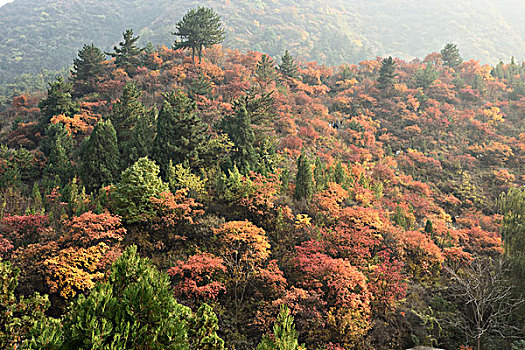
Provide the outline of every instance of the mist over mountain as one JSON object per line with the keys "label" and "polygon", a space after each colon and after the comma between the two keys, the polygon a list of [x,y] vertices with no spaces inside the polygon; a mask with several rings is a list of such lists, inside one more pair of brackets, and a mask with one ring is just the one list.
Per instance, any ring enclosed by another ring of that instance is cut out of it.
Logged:
{"label": "mist over mountain", "polygon": [[495,64],[500,60],[508,60],[512,55],[521,60],[525,55],[525,9],[520,0],[478,0],[474,1],[432,0],[425,1],[407,0],[336,0],[332,1],[306,0],[255,1],[241,0],[174,1],[170,0],[133,1],[115,0],[104,1],[98,0],[16,0],[0,8],[0,82],[6,82],[23,73],[37,73],[43,70],[58,70],[68,65],[84,43],[93,43],[102,49],[109,50],[119,41],[124,30],[131,27],[140,36],[143,46],[148,42],[170,46],[174,38],[171,34],[177,22],[187,10],[199,5],[212,7],[221,15],[227,32],[225,46],[247,50],[258,50],[278,57],[287,49],[300,60],[315,60],[326,64],[353,63],[376,56],[391,55],[406,59],[425,56],[428,52],[439,51],[447,41],[457,43],[465,59],[477,59],[485,63]]}

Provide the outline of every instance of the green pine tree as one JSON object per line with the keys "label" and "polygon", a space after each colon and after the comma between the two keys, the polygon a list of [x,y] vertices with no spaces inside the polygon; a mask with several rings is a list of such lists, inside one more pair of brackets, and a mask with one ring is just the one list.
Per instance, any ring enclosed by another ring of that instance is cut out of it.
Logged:
{"label": "green pine tree", "polygon": [[98,122],[89,138],[84,142],[81,152],[81,169],[80,173],[84,184],[89,192],[97,189],[104,185],[112,184],[117,178],[120,167],[119,166],[120,159],[117,143],[117,138],[115,130],[110,120]]}
{"label": "green pine tree", "polygon": [[55,185],[62,186],[68,182],[72,175],[73,169],[69,156],[72,150],[73,142],[71,137],[65,128],[60,123],[55,125],[49,125],[46,131],[46,143],[49,148],[47,151],[49,152],[46,168],[44,170],[44,177],[51,181],[53,179],[59,182]]}
{"label": "green pine tree", "polygon": [[122,173],[120,182],[116,186],[112,194],[112,202],[115,212],[128,222],[132,223],[151,218],[155,213],[150,200],[151,197],[159,197],[161,193],[169,191],[169,186],[159,178],[159,168],[154,161],[150,160],[146,157],[140,159]]}
{"label": "green pine tree", "polygon": [[162,108],[157,119],[157,134],[153,146],[153,157],[161,167],[161,174],[164,179],[166,177],[170,160],[175,164],[185,164],[196,171],[202,165],[202,158],[209,140],[208,127],[195,112],[196,106],[194,102],[185,94],[179,91],[174,91],[164,96],[165,98]]}
{"label": "green pine tree", "polygon": [[31,199],[32,197],[32,212],[38,214],[43,214],[44,210],[42,198],[38,182],[34,182],[32,192]]}
{"label": "green pine tree", "polygon": [[203,303],[196,313],[190,320],[189,325],[189,331],[188,333],[192,349],[205,350],[224,350],[224,341],[217,335],[218,325],[218,320],[213,310],[208,304]]}
{"label": "green pine tree", "polygon": [[176,31],[171,34],[181,38],[181,41],[175,41],[174,45],[174,49],[191,49],[193,61],[197,52],[200,62],[202,58],[202,50],[222,42],[225,37],[225,33],[221,23],[221,17],[212,9],[204,7],[198,7],[187,12],[183,17],[176,25]]}
{"label": "green pine tree", "polygon": [[439,77],[439,73],[434,69],[433,65],[427,63],[424,69],[420,68],[415,74],[414,76],[416,87],[428,88]]}
{"label": "green pine tree", "polygon": [[248,112],[245,105],[241,103],[235,105],[235,113],[224,120],[223,127],[224,131],[228,134],[230,140],[234,143],[235,147],[231,157],[232,161],[232,165],[236,165],[241,172],[246,173],[250,170],[254,170],[257,165],[257,160],[255,146],[255,134],[252,127],[250,114]]}
{"label": "green pine tree", "polygon": [[297,171],[295,183],[295,191],[294,198],[297,200],[303,200],[309,202],[313,195],[314,189],[312,169],[310,162],[306,154],[303,152],[298,159],[297,164]]}
{"label": "green pine tree", "polygon": [[139,257],[136,246],[131,246],[122,254],[112,266],[107,281],[94,287],[88,296],[81,295],[73,302],[64,318],[63,336],[64,340],[63,349],[144,349],[158,350],[165,349],[182,350],[189,349],[188,338],[188,320],[191,314],[191,309],[176,303],[167,273],[159,272],[150,260]]}
{"label": "green pine tree", "polygon": [[78,58],[75,58],[73,62],[72,79],[74,83],[73,87],[76,93],[80,95],[86,94],[95,91],[96,83],[98,79],[103,71],[104,67],[105,56],[103,52],[92,43],[91,45],[84,45],[82,49],[78,53]]}
{"label": "green pine tree", "polygon": [[125,169],[142,157],[151,155],[153,141],[155,136],[155,128],[156,108],[152,108],[149,112],[141,102],[142,93],[138,88],[135,83],[129,82],[124,87],[122,95],[118,102],[113,105],[113,112],[110,117],[116,132],[121,158],[121,169]]}
{"label": "green pine tree", "polygon": [[258,81],[260,86],[261,92],[264,92],[268,84],[276,79],[277,73],[274,64],[273,60],[268,55],[264,54],[258,62],[254,74]]}
{"label": "green pine tree", "polygon": [[510,189],[508,192],[501,195],[498,202],[500,211],[503,215],[502,234],[505,249],[505,253],[511,263],[516,280],[523,281],[525,277],[525,188],[522,187],[517,189]]}
{"label": "green pine tree", "polygon": [[14,293],[18,283],[19,270],[12,267],[11,262],[4,262],[0,260],[0,349],[17,349],[31,338],[30,332],[34,325],[44,317],[44,312],[49,308],[49,302],[47,296],[42,296],[35,294],[29,298],[19,297]]}
{"label": "green pine tree", "polygon": [[41,116],[40,125],[44,130],[50,122],[52,117],[62,114],[69,116],[71,116],[79,111],[78,103],[73,102],[72,97],[72,83],[66,83],[62,77],[58,77],[55,82],[49,83],[49,87],[47,91],[47,97],[41,101],[38,106],[41,110]]}
{"label": "green pine tree", "polygon": [[293,58],[289,53],[287,49],[281,59],[281,63],[279,66],[279,70],[282,74],[283,76],[287,77],[296,78],[298,75],[298,68]]}
{"label": "green pine tree", "polygon": [[391,56],[382,60],[381,66],[379,71],[378,84],[379,89],[385,92],[390,92],[394,89],[394,84],[396,81],[397,73],[395,73],[396,65],[394,61]]}
{"label": "green pine tree", "polygon": [[123,38],[124,40],[119,43],[119,46],[114,46],[114,52],[105,54],[115,58],[115,64],[117,67],[125,69],[128,74],[129,74],[137,67],[140,62],[140,55],[144,49],[137,46],[136,43],[141,36],[133,37],[133,29],[127,29],[123,34]]}
{"label": "green pine tree", "polygon": [[298,334],[295,329],[293,316],[290,315],[290,312],[287,306],[281,306],[281,308],[273,328],[273,335],[271,336],[267,335],[263,336],[261,343],[257,346],[257,350],[295,350],[304,349],[304,347],[300,346],[298,342]]}
{"label": "green pine tree", "polygon": [[154,107],[145,114],[139,117],[137,122],[131,131],[131,136],[129,140],[123,144],[121,151],[122,165],[124,168],[128,167],[142,157],[151,156],[153,150],[153,146],[156,135],[156,125],[157,111],[155,107]]}
{"label": "green pine tree", "polygon": [[320,191],[324,189],[327,183],[326,178],[325,171],[325,167],[322,161],[321,161],[320,157],[316,157],[314,165],[315,166],[314,171],[314,175],[316,191]]}
{"label": "green pine tree", "polygon": [[447,43],[443,49],[441,51],[443,62],[446,66],[453,68],[455,68],[461,64],[463,60],[460,54],[456,44],[451,43]]}
{"label": "green pine tree", "polygon": [[341,161],[336,162],[336,166],[334,172],[334,178],[335,182],[339,184],[343,184],[345,181],[345,174]]}
{"label": "green pine tree", "polygon": [[434,232],[433,228],[433,224],[431,220],[429,218],[426,222],[424,230],[426,233],[431,234]]}

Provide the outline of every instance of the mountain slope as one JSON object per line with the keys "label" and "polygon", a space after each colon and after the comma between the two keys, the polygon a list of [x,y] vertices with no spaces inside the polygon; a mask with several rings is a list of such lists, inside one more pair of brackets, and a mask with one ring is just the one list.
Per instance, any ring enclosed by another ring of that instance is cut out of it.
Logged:
{"label": "mountain slope", "polygon": [[187,10],[198,5],[213,7],[221,15],[228,34],[225,45],[235,48],[257,50],[278,56],[287,48],[298,58],[318,61],[329,64],[358,61],[378,55],[393,55],[404,58],[421,57],[430,52],[439,50],[446,42],[455,41],[466,59],[476,58],[489,63],[515,56],[520,59],[525,56],[525,28],[522,19],[525,15],[525,6],[518,0],[481,0],[477,1],[431,0],[423,2],[414,0],[334,1],[311,0],[249,1],[209,0],[203,1],[187,0],[175,1],[169,0],[133,1],[113,0],[109,1],[93,0],[17,0],[0,8],[0,83],[11,81],[19,74],[61,69],[69,63],[83,44],[92,42],[108,51],[119,40],[124,29],[131,28],[142,35],[142,43],[169,44],[173,41],[172,33],[175,24]]}

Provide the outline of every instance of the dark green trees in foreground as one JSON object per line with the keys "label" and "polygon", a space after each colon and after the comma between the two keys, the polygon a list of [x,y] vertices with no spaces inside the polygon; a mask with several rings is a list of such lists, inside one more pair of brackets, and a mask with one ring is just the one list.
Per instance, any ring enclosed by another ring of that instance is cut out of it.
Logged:
{"label": "dark green trees in foreground", "polygon": [[181,37],[181,41],[176,41],[174,45],[174,49],[191,49],[194,60],[196,52],[201,62],[203,48],[207,48],[222,42],[225,37],[225,33],[221,23],[221,17],[210,8],[200,7],[199,8],[190,10],[176,25],[176,31],[171,34]]}
{"label": "dark green trees in foreground", "polygon": [[[24,348],[31,349],[87,349],[170,349],[177,350],[190,349],[224,350],[224,341],[216,335],[218,321],[210,306],[203,304],[194,316],[189,308],[181,305],[174,299],[167,274],[158,271],[151,261],[140,257],[135,246],[131,246],[122,254],[112,266],[107,280],[94,288],[88,296],[81,295],[70,305],[67,313],[60,322],[43,317],[42,312],[35,316],[28,316],[26,323],[32,326],[30,331],[26,330],[23,336],[27,338]],[[12,290],[16,285],[16,280],[11,283],[12,277],[3,270],[10,265],[1,264],[0,269],[2,279],[7,276]],[[3,333],[0,333],[0,341],[3,341]],[[3,289],[1,302],[5,299]],[[8,292],[7,297],[14,300]],[[9,322],[10,318],[4,318]]]}
{"label": "dark green trees in foreground", "polygon": [[257,347],[257,350],[293,350],[304,349],[304,347],[300,346],[298,342],[298,333],[295,329],[293,315],[292,317],[287,306],[281,306],[281,308],[273,328],[273,336],[265,335],[260,343]]}

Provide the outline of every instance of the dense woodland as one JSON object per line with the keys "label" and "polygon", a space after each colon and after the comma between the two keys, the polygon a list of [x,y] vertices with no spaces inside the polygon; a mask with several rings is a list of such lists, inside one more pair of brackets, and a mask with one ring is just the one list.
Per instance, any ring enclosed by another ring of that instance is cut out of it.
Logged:
{"label": "dense woodland", "polygon": [[334,66],[295,60],[286,50],[279,61],[255,50],[244,53],[217,45],[225,35],[212,11],[206,13],[212,33],[191,45],[192,11],[176,26],[180,39],[165,46],[142,48],[130,29],[107,55],[91,43],[80,49],[68,79],[57,79],[39,94],[17,96],[2,116],[0,163],[0,349],[406,349],[416,344],[454,349],[525,349],[524,309],[521,283],[525,273],[525,172],[525,64],[513,61],[492,66],[462,60],[457,45],[449,44],[421,60],[405,61],[390,57]]}
{"label": "dense woodland", "polygon": [[496,64],[501,60],[508,60],[513,55],[521,60],[525,58],[525,26],[522,0],[373,0],[332,0],[328,1],[316,0],[146,0],[16,0],[0,8],[0,103],[0,109],[4,102],[4,95],[10,101],[16,92],[43,90],[41,80],[51,81],[54,72],[61,71],[70,64],[84,43],[94,43],[102,50],[109,50],[115,44],[124,28],[133,28],[141,37],[140,45],[145,46],[149,42],[168,45],[176,23],[186,11],[198,5],[211,7],[221,14],[226,30],[225,45],[230,48],[259,51],[278,58],[287,50],[297,58],[332,65],[355,63],[377,56],[393,56],[403,58],[424,57],[450,40],[460,45],[464,57],[477,59],[484,63]]}

